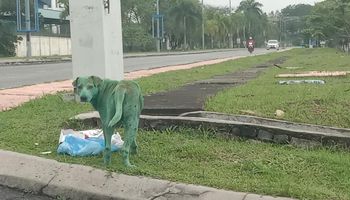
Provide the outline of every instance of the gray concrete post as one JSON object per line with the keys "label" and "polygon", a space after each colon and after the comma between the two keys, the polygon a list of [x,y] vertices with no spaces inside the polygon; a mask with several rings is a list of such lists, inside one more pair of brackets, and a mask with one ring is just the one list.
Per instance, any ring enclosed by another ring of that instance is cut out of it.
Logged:
{"label": "gray concrete post", "polygon": [[123,57],[122,34],[121,13],[120,0],[70,0],[70,10],[71,28],[72,48],[73,70],[73,78],[80,76],[86,76],[95,75],[103,78],[107,78],[117,80],[122,80],[124,72]]}

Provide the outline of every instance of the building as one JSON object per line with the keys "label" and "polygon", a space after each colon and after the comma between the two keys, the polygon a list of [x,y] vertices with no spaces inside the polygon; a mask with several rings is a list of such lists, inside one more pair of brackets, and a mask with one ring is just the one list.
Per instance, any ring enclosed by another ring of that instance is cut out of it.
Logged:
{"label": "building", "polygon": [[[31,36],[32,56],[44,56],[67,55],[71,55],[71,51],[70,28],[69,19],[62,19],[61,15],[64,10],[64,5],[58,3],[58,0],[39,0],[39,10],[38,8],[39,16],[40,30],[37,32],[32,32]],[[16,55],[19,57],[25,57],[27,50],[26,42],[22,41],[17,43]],[[17,34],[25,39],[25,35],[22,33]]]}

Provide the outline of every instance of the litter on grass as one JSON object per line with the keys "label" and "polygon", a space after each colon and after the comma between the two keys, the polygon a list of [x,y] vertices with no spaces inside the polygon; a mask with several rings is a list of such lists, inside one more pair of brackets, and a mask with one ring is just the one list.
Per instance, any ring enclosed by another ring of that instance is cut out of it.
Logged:
{"label": "litter on grass", "polygon": [[332,71],[334,72],[328,71],[310,71],[308,72],[297,73],[289,74],[280,74],[275,77],[280,78],[285,78],[302,77],[330,77],[345,76],[350,73],[349,71]]}
{"label": "litter on grass", "polygon": [[[102,129],[79,131],[75,131],[71,129],[62,130],[59,138],[59,145],[56,153],[63,154],[67,154],[73,156],[90,156],[97,155],[103,152],[105,147],[105,143]],[[117,132],[112,135],[111,147],[112,151],[117,151],[122,148],[124,142],[121,138],[120,134]]]}
{"label": "litter on grass", "polygon": [[277,82],[281,85],[285,85],[300,84],[305,84],[303,83],[312,84],[325,84],[325,81],[321,80],[284,80]]}

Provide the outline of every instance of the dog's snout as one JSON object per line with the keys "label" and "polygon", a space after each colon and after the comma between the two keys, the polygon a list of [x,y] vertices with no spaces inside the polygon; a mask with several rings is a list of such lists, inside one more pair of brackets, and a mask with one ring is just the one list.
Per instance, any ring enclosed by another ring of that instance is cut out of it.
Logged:
{"label": "dog's snout", "polygon": [[83,96],[81,96],[80,99],[82,102],[86,102],[87,101],[87,97]]}

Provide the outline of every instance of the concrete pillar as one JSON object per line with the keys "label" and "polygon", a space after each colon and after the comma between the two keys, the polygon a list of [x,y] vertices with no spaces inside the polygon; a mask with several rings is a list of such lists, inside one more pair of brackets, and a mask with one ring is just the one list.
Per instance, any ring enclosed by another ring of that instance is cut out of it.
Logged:
{"label": "concrete pillar", "polygon": [[[71,33],[72,43],[73,74],[73,78],[80,76],[86,76],[95,75],[103,78],[107,78],[117,80],[122,80],[124,74],[122,41],[121,14],[120,0],[69,0],[70,6]],[[106,3],[109,3],[109,8],[106,8]]]}

